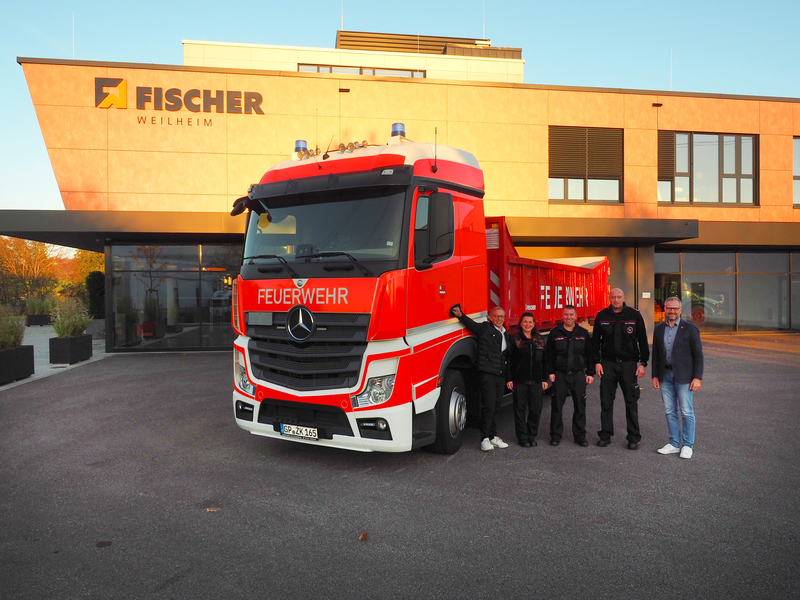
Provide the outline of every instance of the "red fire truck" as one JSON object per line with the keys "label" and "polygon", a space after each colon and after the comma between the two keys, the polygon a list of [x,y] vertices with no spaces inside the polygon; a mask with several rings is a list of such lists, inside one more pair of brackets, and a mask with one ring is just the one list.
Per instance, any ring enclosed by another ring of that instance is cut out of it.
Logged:
{"label": "red fire truck", "polygon": [[444,454],[459,450],[468,413],[477,414],[475,371],[476,341],[449,312],[455,303],[476,320],[485,320],[489,306],[502,305],[514,325],[525,310],[532,310],[540,324],[554,324],[564,304],[574,304],[583,319],[593,315],[606,303],[608,263],[604,258],[588,268],[519,258],[502,219],[483,216],[484,178],[474,155],[459,149],[408,141],[398,123],[387,145],[351,144],[323,154],[298,141],[294,159],[275,165],[234,204],[233,215],[248,211],[243,263],[232,293],[232,320],[235,331],[233,405],[237,426],[258,435],[350,450],[398,452],[425,447]]}

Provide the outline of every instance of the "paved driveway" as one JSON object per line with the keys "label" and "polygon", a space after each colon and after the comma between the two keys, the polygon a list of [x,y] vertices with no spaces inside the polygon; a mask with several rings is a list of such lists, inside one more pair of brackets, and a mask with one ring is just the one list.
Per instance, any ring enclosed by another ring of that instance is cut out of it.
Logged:
{"label": "paved driveway", "polygon": [[[547,445],[546,425],[538,448],[479,452],[477,430],[469,429],[465,446],[453,457],[414,452],[397,455],[361,454],[258,438],[235,427],[230,404],[231,354],[117,355],[0,392],[0,597],[4,598],[493,598],[609,598],[797,598],[800,594],[800,468],[797,424],[800,419],[800,358],[788,353],[771,362],[769,349],[745,357],[725,355],[724,346],[710,344],[705,385],[696,397],[698,428],[695,458],[687,461],[654,453],[667,439],[660,397],[650,388],[641,397],[642,450],[625,449],[623,406],[618,397],[615,442],[605,450],[594,445],[599,424],[598,386],[589,387],[590,448]],[[513,417],[509,406],[500,415],[500,435],[513,441]]]}

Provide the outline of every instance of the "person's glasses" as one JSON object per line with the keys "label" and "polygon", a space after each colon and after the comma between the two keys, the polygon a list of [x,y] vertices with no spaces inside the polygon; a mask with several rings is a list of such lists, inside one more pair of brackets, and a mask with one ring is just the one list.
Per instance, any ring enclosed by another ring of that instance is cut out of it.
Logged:
{"label": "person's glasses", "polygon": [[669,312],[674,312],[679,311],[682,309],[679,307],[675,308],[667,307],[665,310]]}

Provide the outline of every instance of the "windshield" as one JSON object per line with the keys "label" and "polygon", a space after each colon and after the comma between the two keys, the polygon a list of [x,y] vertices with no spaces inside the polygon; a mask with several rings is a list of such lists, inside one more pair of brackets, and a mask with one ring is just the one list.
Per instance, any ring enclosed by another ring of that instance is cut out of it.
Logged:
{"label": "windshield", "polygon": [[245,243],[244,264],[254,264],[342,260],[346,261],[385,260],[398,260],[403,220],[405,190],[398,192],[396,187],[390,194],[381,194],[381,190],[353,190],[331,193],[306,194],[261,200],[262,208],[254,210],[251,216]]}

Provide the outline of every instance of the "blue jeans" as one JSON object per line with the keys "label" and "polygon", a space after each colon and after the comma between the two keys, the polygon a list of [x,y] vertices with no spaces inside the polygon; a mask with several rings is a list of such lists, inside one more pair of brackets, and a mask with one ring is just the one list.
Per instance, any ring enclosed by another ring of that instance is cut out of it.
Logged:
{"label": "blue jeans", "polygon": [[[690,383],[683,384],[675,382],[673,371],[668,369],[660,383],[660,389],[665,408],[666,418],[669,431],[669,443],[675,447],[680,447],[679,437],[682,432],[683,445],[692,449],[695,439],[695,416],[693,406],[693,391],[689,390]],[[679,420],[678,409],[680,409],[681,417]]]}

